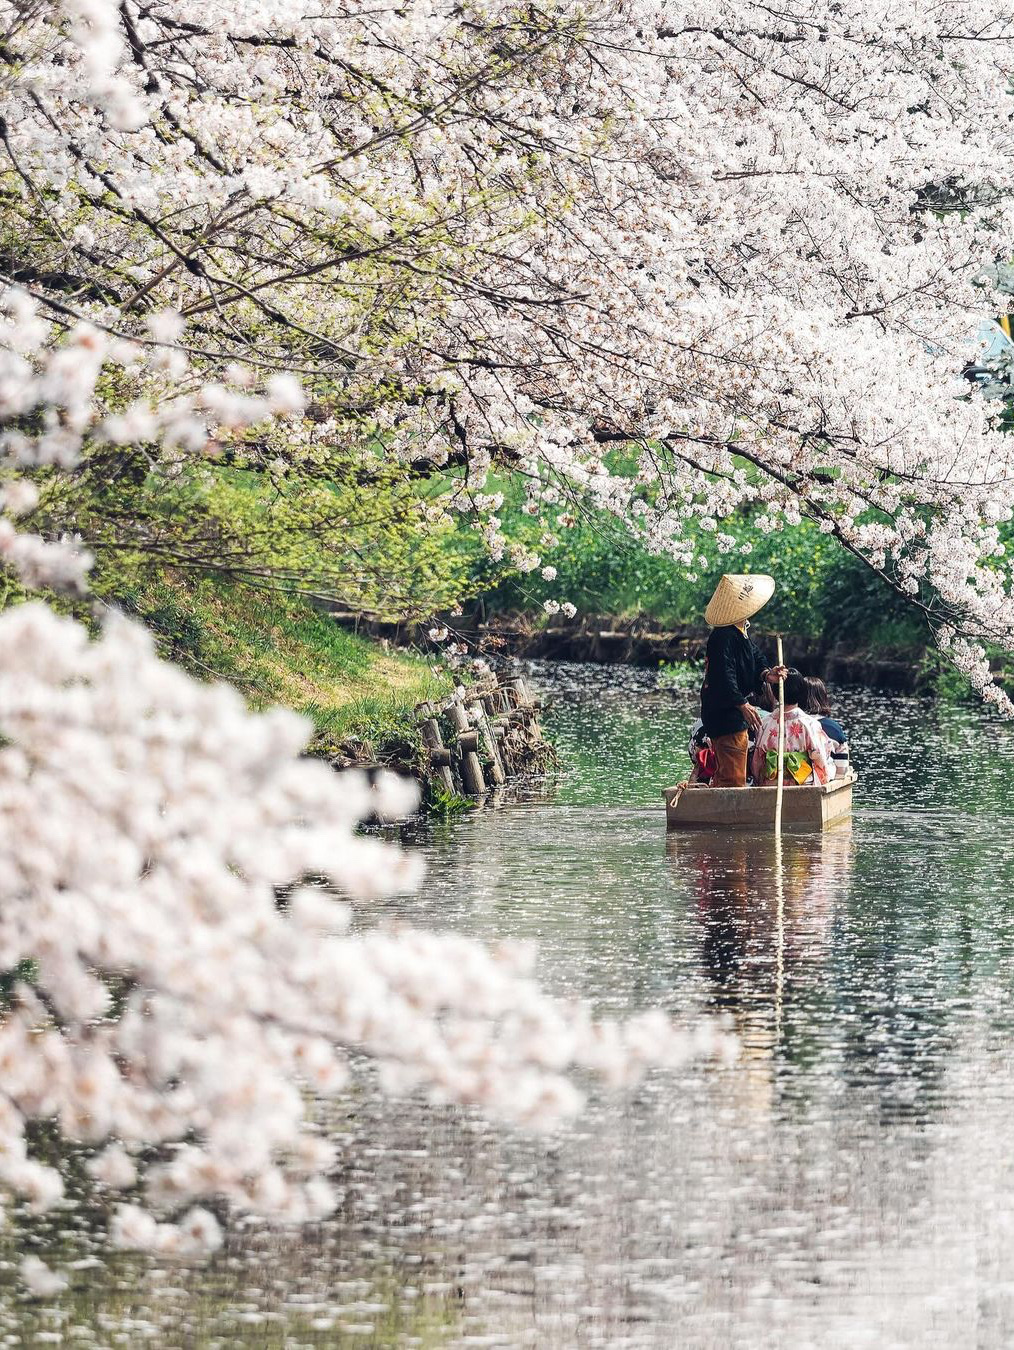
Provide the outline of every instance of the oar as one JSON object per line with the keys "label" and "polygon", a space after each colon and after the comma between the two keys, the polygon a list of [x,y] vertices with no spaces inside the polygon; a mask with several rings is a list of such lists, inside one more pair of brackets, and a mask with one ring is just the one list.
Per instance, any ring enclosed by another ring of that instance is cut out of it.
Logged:
{"label": "oar", "polygon": [[[777,780],[775,810],[775,834],[780,836],[782,823],[783,785],[784,772],[783,771],[785,743],[784,678],[780,678],[778,688],[779,694],[777,760]],[[780,635],[777,639],[777,663],[780,668],[783,664],[783,645]]]}

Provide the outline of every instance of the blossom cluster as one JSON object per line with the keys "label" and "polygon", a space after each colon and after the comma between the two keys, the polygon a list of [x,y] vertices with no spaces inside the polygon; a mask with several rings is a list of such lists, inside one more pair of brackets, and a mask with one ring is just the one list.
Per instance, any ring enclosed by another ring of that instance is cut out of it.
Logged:
{"label": "blossom cluster", "polygon": [[[303,411],[303,395],[298,382],[286,372],[270,375],[260,393],[234,387],[248,382],[247,372],[233,372],[233,388],[192,376],[187,359],[177,348],[150,347],[111,336],[84,320],[76,322],[57,346],[46,342],[49,332],[36,302],[18,287],[0,287],[0,461],[9,476],[0,491],[0,560],[30,588],[83,593],[93,558],[78,540],[17,530],[14,520],[31,516],[39,504],[39,491],[31,481],[17,474],[42,467],[66,472],[75,468],[86,445],[125,444],[146,446],[152,470],[173,471],[182,456],[199,454],[207,447],[214,429],[226,426],[236,429]],[[99,383],[111,368],[132,377],[135,397],[112,412],[103,402]],[[149,315],[147,330],[164,336],[179,335],[178,315],[168,312]]]}

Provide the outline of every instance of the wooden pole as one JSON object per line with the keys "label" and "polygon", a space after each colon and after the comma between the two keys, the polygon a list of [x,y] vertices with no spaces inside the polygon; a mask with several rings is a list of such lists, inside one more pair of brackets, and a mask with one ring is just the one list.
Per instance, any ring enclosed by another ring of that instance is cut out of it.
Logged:
{"label": "wooden pole", "polygon": [[434,715],[435,710],[431,702],[418,705],[417,711],[425,714],[420,730],[423,742],[429,752],[430,762],[447,793],[454,793],[455,787],[452,771],[449,765],[449,752],[445,749],[438,723]]}
{"label": "wooden pole", "polygon": [[486,785],[477,750],[478,733],[472,729],[467,712],[459,699],[455,699],[450,705],[449,712],[450,719],[457,733],[462,779],[466,795],[483,796],[486,791]]}
{"label": "wooden pole", "polygon": [[[782,1008],[784,984],[784,884],[781,829],[784,782],[785,727],[784,692],[784,678],[779,679],[779,713],[775,818],[776,945],[775,1028],[775,1052],[777,1053],[781,1037]],[[777,662],[778,666],[784,665],[782,637],[777,637]]]}
{"label": "wooden pole", "polygon": [[784,953],[785,947],[784,902],[783,841],[779,831],[774,838],[776,883],[776,942],[775,965],[775,1029],[776,1053],[781,1037],[782,1016],[784,987]]}
{"label": "wooden pole", "polygon": [[482,713],[477,725],[487,752],[490,774],[495,785],[501,785],[505,783],[506,777],[498,746],[484,705],[486,701],[477,697],[475,701]]}
{"label": "wooden pole", "polygon": [[[784,782],[785,724],[784,689],[784,678],[780,678],[778,689],[778,714],[777,779],[774,828],[777,836],[781,835]],[[783,665],[783,645],[780,635],[777,639],[777,665]]]}

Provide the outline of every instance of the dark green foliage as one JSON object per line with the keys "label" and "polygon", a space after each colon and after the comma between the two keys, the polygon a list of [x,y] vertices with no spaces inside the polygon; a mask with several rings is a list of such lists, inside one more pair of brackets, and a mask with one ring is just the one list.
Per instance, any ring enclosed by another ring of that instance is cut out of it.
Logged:
{"label": "dark green foliage", "polygon": [[424,806],[428,813],[439,818],[448,819],[476,810],[479,803],[474,799],[465,797],[453,792],[449,792],[436,778],[429,778],[426,783]]}
{"label": "dark green foliage", "polygon": [[545,598],[569,599],[582,612],[628,619],[641,616],[663,627],[702,623],[703,609],[721,574],[727,571],[770,572],[779,586],[764,614],[764,627],[806,636],[895,645],[924,643],[927,629],[919,613],[867,567],[809,520],[794,528],[765,534],[748,518],[723,523],[722,529],[750,548],[748,553],[719,554],[712,534],[696,530],[701,554],[709,560],[690,580],[684,569],[665,556],[653,555],[626,534],[613,520],[599,513],[560,533],[560,546],[545,557],[559,573],[553,581],[544,581],[539,573],[509,577],[484,597],[487,608],[539,611]]}

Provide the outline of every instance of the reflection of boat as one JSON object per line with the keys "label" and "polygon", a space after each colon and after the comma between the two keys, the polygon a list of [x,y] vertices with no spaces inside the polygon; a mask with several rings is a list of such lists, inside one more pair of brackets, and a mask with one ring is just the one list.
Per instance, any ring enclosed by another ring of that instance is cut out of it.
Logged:
{"label": "reflection of boat", "polygon": [[775,1062],[805,1055],[812,1046],[813,1001],[826,986],[826,960],[830,949],[832,922],[839,902],[847,896],[853,859],[851,831],[847,821],[840,829],[781,837],[768,830],[762,833],[677,830],[667,835],[666,852],[673,865],[673,880],[693,909],[701,934],[701,967],[711,986],[710,1006],[730,1016],[740,1044],[739,1070],[726,1089],[726,1104],[753,1114],[769,1115],[774,1105],[776,1087]]}
{"label": "reflection of boat", "polygon": [[[664,789],[668,830],[714,828],[727,829],[773,829],[777,787],[716,788],[698,784],[682,784]],[[783,795],[782,823],[784,828],[798,830],[823,830],[850,818],[855,772],[850,772],[847,776],[823,785],[785,787]]]}
{"label": "reflection of boat", "polygon": [[723,836],[711,831],[674,831],[666,840],[666,853],[672,864],[674,879],[694,904],[698,918],[709,935],[712,956],[718,955],[727,977],[734,968],[752,985],[763,979],[762,970],[773,968],[779,925],[783,925],[786,956],[823,958],[835,903],[847,893],[854,858],[851,828],[846,821],[841,828],[818,834],[797,833],[781,841],[771,832],[738,832]]}

